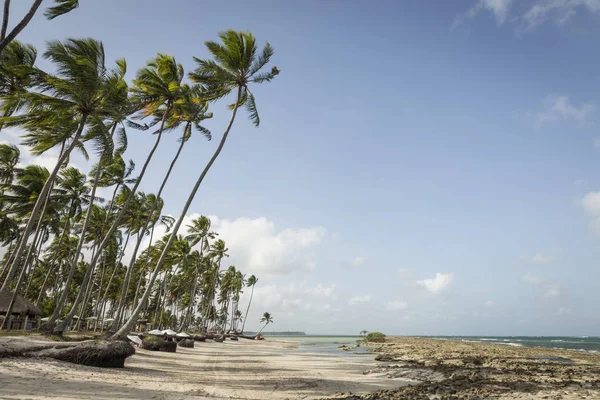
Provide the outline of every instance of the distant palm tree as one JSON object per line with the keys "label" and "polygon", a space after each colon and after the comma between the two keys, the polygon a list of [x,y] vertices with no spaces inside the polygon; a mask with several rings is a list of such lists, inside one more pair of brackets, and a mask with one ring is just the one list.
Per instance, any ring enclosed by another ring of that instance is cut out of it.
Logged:
{"label": "distant palm tree", "polygon": [[368,331],[367,330],[363,330],[361,331],[360,332],[360,336],[364,336],[363,337],[367,335],[368,333]]}
{"label": "distant palm tree", "polygon": [[257,334],[257,335],[261,333],[266,326],[271,323],[273,323],[273,319],[270,313],[269,312],[265,312],[260,320],[261,324],[263,322],[265,322],[265,324],[260,330]]}
{"label": "distant palm tree", "polygon": [[257,282],[258,282],[258,278],[255,277],[255,275],[251,275],[248,279],[246,285],[247,287],[251,287],[251,294],[245,315],[244,315],[242,328],[241,331],[243,335],[246,319],[247,321],[247,316],[250,308],[253,296],[254,289]]}

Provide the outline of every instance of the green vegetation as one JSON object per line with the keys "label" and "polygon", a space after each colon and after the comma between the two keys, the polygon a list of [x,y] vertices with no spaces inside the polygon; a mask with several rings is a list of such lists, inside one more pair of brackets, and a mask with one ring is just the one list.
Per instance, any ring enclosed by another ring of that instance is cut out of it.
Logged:
{"label": "green vegetation", "polygon": [[371,332],[366,335],[365,341],[369,342],[380,343],[385,342],[386,335],[380,332]]}
{"label": "green vegetation", "polygon": [[[130,84],[125,78],[128,66],[123,58],[107,65],[103,43],[90,38],[49,41],[42,56],[50,67],[46,72],[37,66],[37,49],[13,39],[31,18],[15,31],[6,32],[6,13],[0,43],[0,129],[17,129],[22,132],[19,143],[37,157],[55,148],[60,155],[51,171],[40,165],[20,166],[21,156],[17,143],[0,144],[0,245],[6,249],[0,264],[0,286],[14,293],[9,309],[19,293],[50,315],[45,325],[47,332],[60,335],[70,329],[107,329],[120,339],[135,329],[139,318],[152,327],[182,330],[243,331],[257,281],[254,275],[249,278],[235,266],[221,265],[228,256],[227,246],[211,228],[211,220],[202,216],[182,226],[200,186],[224,147],[241,108],[245,108],[252,123],[258,128],[260,121],[252,85],[273,81],[280,71],[275,67],[266,69],[275,50],[267,43],[260,49],[253,34],[231,30],[218,33],[218,41],[205,41],[211,59],[194,58],[197,67],[188,75],[173,56],[159,53],[137,72]],[[177,219],[163,214],[164,201],[161,196],[181,155],[197,136],[210,140],[213,134],[203,124],[213,116],[209,105],[227,98],[230,103],[230,117],[214,153],[191,183],[192,187]],[[178,146],[154,194],[138,190],[149,166],[164,151],[162,144],[168,140],[178,140]],[[139,166],[127,158],[128,136],[132,130],[153,139],[152,147]],[[46,10],[46,16],[51,19],[77,8],[77,0],[55,0],[56,5]],[[89,175],[68,164],[75,152],[91,162]],[[240,308],[240,297],[246,287],[252,289],[245,313]],[[164,225],[168,234],[156,238],[155,230]],[[42,1],[35,0],[30,11],[32,17]],[[98,197],[100,187],[111,195],[105,199]],[[132,255],[124,260],[125,248]],[[262,322],[272,323],[271,315]],[[186,227],[187,235],[179,233]],[[0,330],[8,320],[1,321]]]}

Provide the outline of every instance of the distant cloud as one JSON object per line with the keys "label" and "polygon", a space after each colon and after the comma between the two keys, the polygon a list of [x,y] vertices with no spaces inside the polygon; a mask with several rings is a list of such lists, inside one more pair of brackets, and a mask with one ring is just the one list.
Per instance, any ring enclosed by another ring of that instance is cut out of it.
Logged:
{"label": "distant cloud", "polygon": [[521,279],[522,281],[533,285],[537,287],[541,295],[542,293],[544,297],[551,298],[559,297],[562,293],[561,286],[559,283],[555,282],[551,279],[536,275],[534,274],[528,273],[523,275]]}
{"label": "distant cloud", "polygon": [[359,268],[365,265],[365,261],[366,261],[365,257],[361,256],[356,256],[349,262],[342,266],[346,269],[354,269]]}
{"label": "distant cloud", "polygon": [[395,300],[386,302],[385,303],[384,305],[387,310],[392,311],[404,310],[408,308],[408,303],[404,301],[398,300]]}
{"label": "distant cloud", "polygon": [[543,110],[535,114],[535,125],[539,128],[545,125],[565,120],[572,120],[580,124],[586,122],[591,115],[597,110],[597,106],[592,103],[584,103],[578,106],[572,103],[567,95],[551,95],[546,97],[543,103]]}
{"label": "distant cloud", "polygon": [[548,264],[553,263],[557,260],[560,253],[560,249],[555,249],[549,252],[540,252],[532,256],[528,261],[534,264]]}
{"label": "distant cloud", "polygon": [[598,234],[600,234],[600,192],[589,192],[582,198],[581,203],[582,208],[589,214],[593,217],[591,224],[592,230]]}
{"label": "distant cloud", "polygon": [[353,297],[350,299],[348,304],[351,306],[355,306],[356,305],[369,303],[371,300],[371,296],[369,295],[365,295],[361,296],[357,296]]}
{"label": "distant cloud", "polygon": [[513,0],[478,0],[472,7],[465,12],[461,13],[456,16],[451,29],[455,28],[467,20],[475,18],[480,12],[485,11],[492,13],[498,26],[500,26],[504,24],[508,17]]}
{"label": "distant cloud", "polygon": [[557,315],[568,315],[572,313],[572,310],[569,308],[563,307],[559,307],[557,310]]}
{"label": "distant cloud", "polygon": [[405,268],[399,268],[397,271],[398,278],[401,280],[406,280],[413,279],[414,274],[414,270],[413,269]]}
{"label": "distant cloud", "polygon": [[545,293],[543,294],[547,297],[556,297],[560,295],[562,293],[561,292],[558,285],[554,284],[547,287]]}
{"label": "distant cloud", "polygon": [[433,293],[438,293],[444,290],[452,284],[453,278],[453,273],[442,274],[444,273],[436,273],[435,277],[430,279],[426,279],[417,281],[417,284],[421,285],[427,290]]}
{"label": "distant cloud", "polygon": [[579,10],[585,10],[592,13],[596,13],[600,11],[600,1],[596,0],[538,0],[528,10],[523,16],[523,25],[522,30],[531,30],[549,21],[559,26],[566,24]]}
{"label": "distant cloud", "polygon": [[[478,0],[474,2],[473,6],[466,11],[457,15],[454,20],[451,29],[455,28],[466,21],[474,18],[482,12],[488,12],[492,14],[496,22],[496,26],[501,26],[508,20],[513,21],[518,24],[516,29],[518,33],[523,33],[534,29],[548,22],[555,24],[557,26],[562,26],[569,22],[579,11],[586,11],[592,13],[596,13],[600,12],[600,0],[536,0],[532,2],[518,2],[516,3],[512,0]],[[513,9],[518,10],[511,15]],[[515,4],[521,7],[512,7]]]}
{"label": "distant cloud", "polygon": [[530,283],[536,285],[540,284],[543,282],[543,278],[537,275],[529,273],[526,273],[526,274],[522,276],[521,280],[525,282]]}

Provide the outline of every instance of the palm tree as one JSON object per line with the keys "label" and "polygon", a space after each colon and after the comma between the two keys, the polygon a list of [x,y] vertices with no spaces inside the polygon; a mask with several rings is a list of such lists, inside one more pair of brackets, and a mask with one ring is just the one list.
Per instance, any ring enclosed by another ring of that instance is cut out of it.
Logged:
{"label": "palm tree", "polygon": [[[0,54],[0,95],[4,96],[6,95],[25,92],[29,88],[32,83],[32,74],[31,72],[37,57],[37,50],[32,46],[27,44],[23,44],[17,41],[13,41],[8,46],[4,52]],[[9,116],[13,114],[14,109],[9,108],[4,111],[4,116]],[[0,130],[2,126],[0,123]]]}
{"label": "palm tree", "polygon": [[258,128],[260,122],[254,96],[247,86],[253,83],[259,83],[271,81],[280,71],[274,66],[270,72],[259,72],[269,62],[273,52],[272,47],[267,43],[263,49],[262,53],[257,55],[256,40],[252,34],[229,30],[219,34],[222,44],[210,41],[205,43],[215,60],[202,60],[195,58],[199,66],[189,77],[194,81],[204,85],[213,98],[221,98],[236,89],[237,94],[236,100],[232,107],[232,115],[218,147],[198,178],[173,229],[173,233],[162,252],[151,278],[151,283],[146,290],[139,305],[133,312],[131,317],[115,335],[115,337],[124,337],[135,324],[143,305],[150,295],[151,286],[164,263],[181,225],[196,194],[206,175],[221,152],[224,146],[240,106],[245,105],[250,114],[250,118]]}
{"label": "palm tree", "polygon": [[364,330],[360,331],[360,336],[364,337],[365,336],[366,336],[368,332],[367,330]]}
{"label": "palm tree", "polygon": [[41,209],[62,165],[66,162],[73,149],[79,144],[79,140],[89,119],[101,118],[114,103],[115,88],[107,84],[110,73],[105,66],[104,49],[102,43],[91,39],[68,39],[63,43],[56,41],[49,42],[44,57],[55,65],[58,74],[54,75],[39,72],[35,90],[4,96],[4,109],[24,109],[25,113],[12,117],[5,117],[0,120],[5,122],[7,126],[20,126],[31,131],[37,131],[42,126],[72,126],[72,121],[76,121],[77,126],[70,137],[70,144],[66,146],[43,188],[35,204],[14,257],[13,263],[18,263],[25,249],[30,234],[36,222]]}
{"label": "palm tree", "polygon": [[[157,194],[157,200],[161,195],[163,190],[177,161],[185,143],[190,139],[194,127],[204,133],[205,137],[210,140],[211,136],[210,131],[200,125],[201,121],[212,117],[212,113],[207,113],[208,106],[208,102],[202,97],[203,93],[198,87],[190,87],[187,85],[182,85],[178,88],[171,85],[169,92],[165,92],[165,95],[171,94],[172,109],[173,113],[168,115],[165,127],[165,131],[175,129],[184,123],[183,133],[180,141],[180,145],[168,169]],[[147,218],[142,226],[135,245],[127,271],[121,294],[121,298],[117,310],[117,314],[112,325],[111,330],[116,331],[121,321],[123,311],[125,294],[128,289],[130,278],[141,242],[148,229],[153,213],[157,205],[156,201],[152,206]],[[178,63],[177,69],[183,76],[183,69]],[[160,115],[163,110],[159,110],[157,119],[161,119]],[[173,63],[175,59],[171,59]]]}
{"label": "palm tree", "polygon": [[[9,23],[10,0],[5,0],[4,4],[2,24],[0,30],[0,56],[5,49],[27,25],[31,20],[37,11],[43,0],[34,0],[29,10],[19,23],[7,34],[8,23]],[[57,5],[48,9],[44,15],[49,19],[53,19],[70,11],[78,7],[79,0],[54,0]]]}
{"label": "palm tree", "polygon": [[254,289],[257,282],[258,282],[258,278],[255,277],[255,275],[251,275],[248,279],[246,285],[247,287],[251,287],[251,294],[249,302],[247,308],[247,310],[244,316],[244,319],[241,332],[243,335],[245,324],[246,319],[247,321],[247,316],[250,308],[253,296]]}
{"label": "palm tree", "polygon": [[261,324],[263,322],[265,322],[265,324],[260,330],[257,334],[257,335],[261,333],[268,324],[273,323],[273,319],[271,314],[269,312],[265,312],[260,320]]}
{"label": "palm tree", "polygon": [[20,151],[17,146],[8,144],[0,144],[0,196],[3,192],[4,185],[8,185],[12,182],[15,171],[15,168],[19,161],[20,157]]}

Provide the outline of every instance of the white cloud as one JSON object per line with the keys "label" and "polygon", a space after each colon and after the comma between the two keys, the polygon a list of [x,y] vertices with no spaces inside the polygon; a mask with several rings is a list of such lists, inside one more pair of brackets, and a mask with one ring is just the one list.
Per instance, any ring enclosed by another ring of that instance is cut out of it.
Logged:
{"label": "white cloud", "polygon": [[557,260],[560,253],[560,249],[555,249],[549,252],[540,252],[532,256],[528,261],[534,264],[548,264],[553,263]]}
{"label": "white cloud", "polygon": [[223,239],[229,249],[230,258],[228,262],[241,267],[249,273],[260,275],[285,275],[295,271],[309,270],[315,267],[315,255],[310,251],[320,244],[326,232],[325,228],[319,227],[304,229],[289,229],[277,230],[273,222],[265,218],[240,218],[233,220],[210,216],[213,230],[219,233],[219,238]]}
{"label": "white cloud", "polygon": [[585,211],[592,215],[597,217],[600,216],[600,192],[591,192],[586,194],[581,201],[581,204]]}
{"label": "white cloud", "polygon": [[570,102],[569,97],[565,95],[551,95],[546,97],[543,103],[545,109],[535,114],[535,124],[538,128],[550,123],[558,122],[564,120],[573,120],[581,124],[587,121],[591,114],[595,112],[597,108],[596,104],[586,103],[577,106]]}
{"label": "white cloud", "polygon": [[543,280],[544,279],[539,276],[534,274],[528,273],[526,273],[526,274],[522,276],[521,280],[525,282],[530,283],[536,285],[541,284]]}
{"label": "white cloud", "polygon": [[418,284],[422,286],[429,291],[433,293],[438,293],[444,290],[450,286],[453,280],[453,273],[442,274],[444,273],[436,273],[435,277],[430,279],[426,279],[417,281],[417,285]]}
{"label": "white cloud", "polygon": [[580,10],[586,10],[592,13],[600,12],[600,0],[538,0],[527,10],[523,16],[523,26],[522,30],[530,30],[539,26],[548,21],[552,22],[560,26],[566,23]]}
{"label": "white cloud", "polygon": [[[457,15],[454,20],[451,29],[453,29],[467,20],[475,18],[482,12],[488,12],[492,14],[496,22],[496,26],[501,26],[508,20],[518,23],[517,32],[522,33],[533,29],[542,25],[547,22],[551,22],[558,26],[562,26],[569,22],[574,15],[581,11],[586,11],[592,13],[596,13],[600,12],[600,0],[537,0],[530,2],[518,2],[516,3],[512,0],[477,0],[470,9]],[[514,7],[517,11],[511,17],[511,13],[514,3],[521,7]]]}
{"label": "white cloud", "polygon": [[351,306],[355,306],[356,305],[369,303],[371,300],[371,296],[369,295],[365,295],[361,296],[357,296],[353,297],[350,299],[348,304]]}
{"label": "white cloud", "polygon": [[322,284],[318,284],[314,287],[310,288],[307,289],[305,293],[309,295],[335,298],[335,294],[334,293],[335,289],[335,285],[327,286],[323,286]]}
{"label": "white cloud", "polygon": [[545,293],[543,294],[547,297],[558,297],[561,293],[559,288],[558,285],[554,284],[553,285],[549,285],[546,289]]}
{"label": "white cloud", "polygon": [[393,311],[404,310],[408,308],[408,303],[404,301],[398,300],[392,300],[394,301],[389,301],[384,304],[385,308],[388,310]]}
{"label": "white cloud", "polygon": [[401,280],[408,280],[413,279],[414,274],[414,270],[407,268],[399,268],[397,271],[398,278]]}
{"label": "white cloud", "polygon": [[365,261],[365,258],[361,256],[357,256],[351,261],[350,265],[355,268],[359,267],[364,265]]}
{"label": "white cloud", "polygon": [[568,315],[572,313],[572,310],[569,308],[563,307],[559,307],[557,310],[557,315]]}
{"label": "white cloud", "polygon": [[472,19],[478,15],[482,11],[487,11],[493,14],[497,24],[499,26],[504,24],[508,17],[513,0],[478,0],[472,7],[465,12],[461,13],[456,16],[451,29],[453,29],[464,22],[468,19]]}
{"label": "white cloud", "polygon": [[494,307],[495,305],[496,304],[492,301],[489,300],[485,302],[484,305],[486,307]]}

